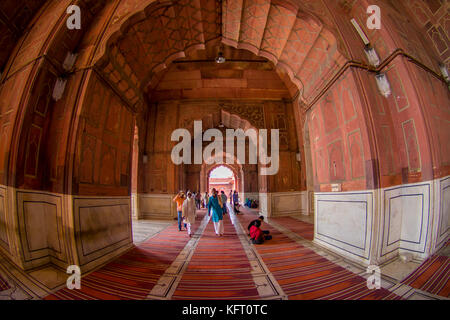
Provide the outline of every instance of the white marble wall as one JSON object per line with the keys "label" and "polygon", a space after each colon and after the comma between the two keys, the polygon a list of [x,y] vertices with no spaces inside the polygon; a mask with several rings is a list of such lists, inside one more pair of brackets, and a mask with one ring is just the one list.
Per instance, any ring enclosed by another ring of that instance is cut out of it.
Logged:
{"label": "white marble wall", "polygon": [[247,192],[246,198],[259,199],[259,210],[262,215],[270,217],[285,216],[297,216],[301,214],[307,215],[309,214],[308,197],[307,191],[303,191],[301,192],[290,192],[268,193],[259,193],[257,198],[255,197],[251,197]]}
{"label": "white marble wall", "polygon": [[370,191],[362,192],[315,193],[315,230],[314,241],[319,244],[363,264],[369,264],[372,249],[374,217],[374,194]]}
{"label": "white marble wall", "polygon": [[449,238],[450,220],[450,177],[446,177],[435,182],[434,190],[436,190],[435,195],[435,199],[434,203],[438,204],[433,212],[435,212],[433,224],[434,225],[433,232],[435,236],[433,238],[433,251],[439,250],[446,242]]}
{"label": "white marble wall", "polygon": [[1,247],[5,250],[9,251],[9,247],[7,220],[7,209],[6,194],[6,190],[8,190],[4,187],[0,187],[0,247]]}
{"label": "white marble wall", "polygon": [[89,270],[119,255],[133,246],[131,210],[130,197],[74,197],[73,203],[74,231],[78,262],[83,271]]}
{"label": "white marble wall", "polygon": [[270,217],[271,215],[271,197],[269,193],[259,193],[258,202],[259,200],[259,214],[264,215],[262,216]]}
{"label": "white marble wall", "polygon": [[429,255],[429,248],[432,234],[430,226],[433,213],[433,207],[430,201],[433,183],[421,183],[419,184],[412,184],[383,189],[381,192],[382,213],[381,218],[381,227],[380,261],[385,261],[398,255],[399,253],[406,252],[412,253],[416,258],[423,259]]}
{"label": "white marble wall", "polygon": [[138,194],[138,200],[140,215],[141,218],[146,219],[173,219],[177,217],[176,204],[172,199],[176,196],[173,194]]}
{"label": "white marble wall", "polygon": [[450,176],[432,181],[398,186],[369,191],[355,192],[315,193],[314,207],[315,213],[315,242],[350,259],[366,265],[372,263],[382,263],[392,259],[403,253],[411,253],[415,259],[424,260],[438,250],[449,238],[450,192]]}
{"label": "white marble wall", "polygon": [[58,194],[48,193],[33,191],[17,190],[17,214],[20,242],[20,250],[22,251],[23,261],[25,268],[30,268],[42,265],[51,262],[60,266],[65,267],[68,261],[64,230],[63,215],[63,196]]}
{"label": "white marble wall", "polygon": [[67,248],[67,234],[64,225],[67,218],[65,215],[65,209],[66,197],[60,194],[29,190],[22,190],[5,186],[0,186],[0,250],[11,260],[17,265],[24,269],[30,269],[51,263],[61,267],[65,268],[70,260]]}
{"label": "white marble wall", "polygon": [[139,219],[141,218],[140,213],[138,197],[138,194],[132,193],[131,198],[131,210],[132,218],[135,219]]}
{"label": "white marble wall", "polygon": [[308,204],[307,191],[303,192],[294,192],[272,193],[270,194],[271,198],[271,217],[282,216],[297,215],[304,214],[308,214]]}
{"label": "white marble wall", "polygon": [[132,247],[131,205],[130,197],[74,197],[67,195],[31,190],[21,190],[10,187],[0,186],[0,250],[17,265],[26,270],[43,266],[50,263],[64,269],[69,265],[76,264],[85,272],[112,259]]}

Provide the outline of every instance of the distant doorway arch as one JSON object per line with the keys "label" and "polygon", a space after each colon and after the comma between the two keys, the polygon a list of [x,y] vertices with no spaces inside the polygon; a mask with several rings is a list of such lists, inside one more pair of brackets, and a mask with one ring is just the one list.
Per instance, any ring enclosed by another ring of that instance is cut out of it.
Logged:
{"label": "distant doorway arch", "polygon": [[231,168],[226,165],[222,165],[218,164],[218,165],[210,169],[208,173],[208,189],[209,191],[214,188],[220,193],[222,190],[227,196],[236,189],[239,193],[239,190],[235,172]]}
{"label": "distant doorway arch", "polygon": [[[244,174],[243,170],[242,165],[238,163],[236,159],[227,153],[223,153],[220,157],[223,159],[222,163],[216,163],[208,164],[204,162],[202,165],[200,173],[200,184],[202,193],[206,192],[210,193],[212,188],[209,183],[209,179],[211,172],[220,167],[225,167],[232,171],[234,178],[234,184],[236,189],[239,193],[242,198],[244,191],[245,193],[244,186]],[[228,159],[234,159],[234,163],[230,164],[226,163]]]}

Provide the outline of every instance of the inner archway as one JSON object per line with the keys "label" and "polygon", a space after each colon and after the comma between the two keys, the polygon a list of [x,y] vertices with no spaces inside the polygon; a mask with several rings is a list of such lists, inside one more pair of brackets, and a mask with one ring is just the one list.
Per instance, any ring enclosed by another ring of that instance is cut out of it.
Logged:
{"label": "inner archway", "polygon": [[230,193],[234,192],[235,190],[239,192],[236,178],[234,172],[226,165],[219,165],[214,168],[208,173],[208,190],[212,190],[214,188],[220,193],[223,191],[225,195],[230,196]]}

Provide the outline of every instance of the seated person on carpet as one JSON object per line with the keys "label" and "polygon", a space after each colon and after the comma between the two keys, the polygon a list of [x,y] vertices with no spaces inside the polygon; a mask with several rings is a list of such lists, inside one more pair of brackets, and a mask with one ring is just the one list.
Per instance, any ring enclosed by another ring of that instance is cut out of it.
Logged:
{"label": "seated person on carpet", "polygon": [[239,207],[240,207],[239,203],[235,202],[234,203],[234,210],[235,214],[241,213],[240,212]]}
{"label": "seated person on carpet", "polygon": [[[257,223],[259,223],[259,227],[258,225],[259,228],[264,220],[264,216],[259,216],[258,219],[251,221],[249,225],[248,226],[248,235],[251,235],[251,233],[250,231],[252,226],[253,226]],[[265,239],[268,240],[272,239],[272,236],[269,235],[271,231],[265,230],[261,232],[265,235]]]}
{"label": "seated person on carpet", "polygon": [[250,230],[251,242],[254,244],[263,244],[264,242],[264,240],[270,240],[272,237],[269,235],[265,235],[261,229],[260,230],[261,221],[259,220],[255,220],[255,224],[251,226]]}

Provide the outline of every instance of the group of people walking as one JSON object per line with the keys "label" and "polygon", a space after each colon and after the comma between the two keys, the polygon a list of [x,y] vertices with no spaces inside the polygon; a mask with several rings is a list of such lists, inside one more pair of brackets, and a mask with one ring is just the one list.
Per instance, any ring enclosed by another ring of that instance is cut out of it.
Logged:
{"label": "group of people walking", "polygon": [[[206,192],[202,199],[199,193],[193,193],[187,190],[186,195],[182,190],[174,197],[173,201],[177,203],[178,225],[179,231],[182,231],[182,224],[187,231],[189,237],[192,237],[192,231],[191,226],[195,223],[197,214],[195,211],[201,207],[208,209],[208,214],[213,222],[216,235],[220,237],[224,235],[224,228],[223,219],[224,215],[228,213],[227,204],[228,198],[222,190],[219,195],[217,190],[214,187],[210,196]],[[272,237],[269,231],[264,231],[261,229],[261,225],[264,220],[264,216],[261,216],[257,219],[252,221],[248,226],[248,234],[250,237],[250,241],[254,244],[262,244],[266,240],[270,240]],[[235,190],[232,195],[230,191],[230,204],[234,203],[235,207],[239,205],[238,193]]]}
{"label": "group of people walking", "polygon": [[182,231],[182,223],[186,229],[189,236],[191,237],[192,235],[191,229],[191,225],[195,223],[196,217],[196,197],[192,192],[188,191],[186,195],[182,190],[174,197],[173,201],[177,203],[178,227],[179,231]]}
{"label": "group of people walking", "polygon": [[[220,194],[214,187],[210,196],[206,191],[203,196],[199,192],[195,193],[188,191],[185,194],[182,190],[174,197],[173,201],[177,203],[178,227],[179,231],[183,230],[182,226],[183,224],[190,237],[192,236],[191,225],[196,221],[196,210],[202,208],[207,208],[210,216],[212,215],[212,220],[214,224],[216,235],[223,236],[224,232],[223,221],[223,215],[228,213],[227,204],[228,199],[223,190]],[[235,213],[239,213],[239,193],[235,190],[233,194],[230,190],[230,204],[234,202]]]}

